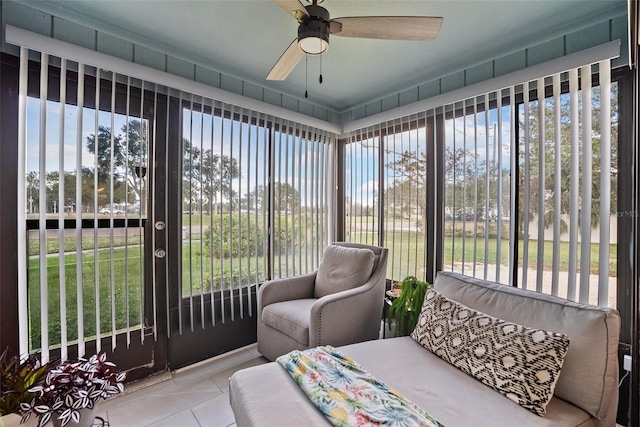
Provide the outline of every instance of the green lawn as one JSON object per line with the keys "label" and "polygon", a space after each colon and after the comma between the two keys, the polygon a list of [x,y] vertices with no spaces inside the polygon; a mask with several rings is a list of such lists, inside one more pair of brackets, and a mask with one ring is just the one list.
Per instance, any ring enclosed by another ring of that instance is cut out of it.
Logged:
{"label": "green lawn", "polygon": [[[385,247],[389,248],[389,258],[387,277],[399,280],[409,275],[415,275],[420,276],[424,267],[424,236],[418,232],[386,232],[385,237]],[[479,238],[474,249],[474,241],[473,237],[449,236],[444,238],[444,251],[443,265],[449,266],[453,263],[470,263],[475,262],[484,264],[485,258],[485,242],[483,238]],[[553,265],[553,243],[545,240],[543,251],[543,264],[545,270],[551,270]],[[569,244],[561,241],[559,256],[559,271],[567,271],[569,262]],[[487,264],[497,264],[498,241],[494,238],[488,238]],[[378,237],[377,233],[352,233],[349,240],[353,242],[368,243],[377,242]],[[596,243],[591,243],[591,274],[598,274],[600,245]],[[528,266],[533,269],[537,268],[537,258],[538,242],[534,240],[529,240]],[[501,239],[500,244],[500,260],[502,265],[508,265],[509,259],[510,244],[508,240]],[[615,256],[617,252],[617,244],[610,244],[610,277],[615,277],[617,273],[617,266]],[[519,242],[518,266],[523,266],[523,243]],[[578,268],[580,264],[580,251],[578,251]]]}
{"label": "green lawn", "polygon": [[[141,324],[141,294],[142,296],[140,262],[141,254],[139,246],[131,246],[125,252],[125,248],[114,249],[113,259],[109,250],[101,250],[98,254],[98,286],[96,290],[95,252],[83,252],[82,257],[82,285],[81,289],[83,294],[81,312],[85,337],[96,336],[96,296],[100,301],[100,310],[99,319],[101,332],[110,332],[112,328],[112,308],[115,309],[115,330],[121,330],[127,327],[127,317],[131,328]],[[67,340],[72,341],[78,338],[77,258],[75,254],[65,255],[64,272],[65,293],[60,297],[60,269],[58,256],[47,257],[47,282],[48,328],[50,345],[61,342],[61,298],[66,302],[66,314]],[[29,308],[31,335],[31,348],[39,348],[41,333],[41,298],[39,258],[29,260],[28,280],[29,284]]]}
{"label": "green lawn", "polygon": [[[93,236],[89,238],[85,235],[82,240],[82,250],[92,250],[97,246],[99,249],[111,248],[111,237],[99,237],[94,241]],[[123,247],[127,245],[132,246],[139,245],[141,241],[140,235],[129,234],[128,236],[113,236],[113,247]],[[54,254],[59,253],[59,239],[57,238],[47,238],[46,243],[46,254]],[[76,237],[64,237],[64,253],[72,252],[76,250]],[[38,255],[40,246],[39,239],[33,238],[29,240],[29,245],[28,252],[33,256]]]}
{"label": "green lawn", "polygon": [[[99,323],[101,332],[105,333],[126,328],[128,318],[130,327],[141,325],[143,292],[141,264],[142,250],[139,236],[114,237],[113,259],[110,252],[111,238],[102,236],[94,243],[93,237],[83,239],[82,268],[83,282],[82,286],[83,300],[80,314],[83,320],[85,337],[96,336],[96,296],[100,301]],[[182,286],[183,296],[195,295],[215,289],[222,289],[260,282],[265,279],[266,261],[263,255],[220,259],[209,256],[198,235],[193,233],[190,240],[183,241],[182,271]],[[385,246],[390,250],[387,277],[399,280],[409,275],[422,276],[424,265],[424,238],[420,232],[386,232]],[[61,339],[60,291],[59,238],[49,238],[47,242],[47,276],[49,345],[59,343]],[[64,258],[65,291],[62,297],[66,303],[67,341],[78,339],[78,317],[76,276],[77,260],[75,253],[75,236],[64,240],[66,254]],[[31,349],[40,347],[40,284],[39,245],[37,238],[29,243],[31,257],[28,270]],[[474,261],[474,246],[472,237],[450,236],[444,239],[444,266],[462,262],[470,263]],[[310,259],[319,254],[303,253],[301,258],[276,256],[274,277],[303,273]],[[351,233],[348,241],[377,244],[377,233]],[[491,237],[488,241],[487,264],[496,264],[498,240]],[[553,246],[551,242],[544,242],[544,268],[549,271],[552,267]],[[529,268],[537,268],[537,241],[529,240]],[[567,242],[560,245],[560,270],[567,271],[569,248]],[[599,245],[594,243],[591,247],[591,272],[597,275]],[[485,241],[479,238],[475,250],[475,261],[482,264],[485,256]],[[501,264],[508,265],[509,241],[500,240]],[[610,250],[613,258],[610,264],[610,275],[615,278],[617,271],[615,256],[618,247],[612,243]],[[96,271],[94,245],[98,245],[97,290],[95,277]],[[522,266],[522,243],[520,243],[518,264]]]}

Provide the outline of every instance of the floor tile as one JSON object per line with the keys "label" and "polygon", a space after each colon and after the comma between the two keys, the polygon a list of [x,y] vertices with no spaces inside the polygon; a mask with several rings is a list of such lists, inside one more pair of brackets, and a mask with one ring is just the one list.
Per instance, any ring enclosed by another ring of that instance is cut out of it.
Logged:
{"label": "floor tile", "polygon": [[255,357],[231,368],[229,368],[224,371],[213,374],[211,377],[218,387],[225,393],[229,391],[229,378],[238,370],[270,362],[266,358],[259,356],[260,357]]}
{"label": "floor tile", "polygon": [[228,379],[237,370],[269,362],[257,352],[257,347],[253,345],[230,354],[221,356],[174,372],[161,374],[132,384],[126,388],[125,393],[101,403],[98,413],[114,427],[166,427],[170,426],[189,427],[236,427],[233,413],[229,402]]}
{"label": "floor tile", "polygon": [[206,427],[226,427],[235,423],[235,420],[233,412],[229,402],[229,395],[226,393],[215,398],[194,406],[191,409],[201,426]]}
{"label": "floor tile", "polygon": [[147,425],[177,413],[196,404],[221,395],[221,391],[211,379],[205,378],[200,381],[188,384],[172,385],[158,390],[148,391],[141,391],[144,395],[117,406],[107,411],[110,424],[114,426],[130,426],[132,422],[136,425]]}
{"label": "floor tile", "polygon": [[147,427],[201,427],[190,408],[173,415],[148,425]]}

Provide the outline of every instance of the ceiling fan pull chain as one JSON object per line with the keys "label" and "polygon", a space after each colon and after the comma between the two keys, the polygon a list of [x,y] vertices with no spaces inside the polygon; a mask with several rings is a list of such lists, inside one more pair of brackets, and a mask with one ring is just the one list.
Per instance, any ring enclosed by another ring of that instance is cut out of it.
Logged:
{"label": "ceiling fan pull chain", "polygon": [[305,99],[308,99],[308,55],[305,55],[305,93],[304,95]]}
{"label": "ceiling fan pull chain", "polygon": [[320,71],[319,80],[319,84],[321,84],[323,83],[322,68],[322,55],[320,55]]}

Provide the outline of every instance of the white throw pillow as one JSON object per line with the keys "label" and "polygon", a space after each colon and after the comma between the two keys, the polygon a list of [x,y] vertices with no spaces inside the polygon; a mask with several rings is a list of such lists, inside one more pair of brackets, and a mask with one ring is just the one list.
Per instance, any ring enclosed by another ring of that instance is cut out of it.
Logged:
{"label": "white throw pillow", "polygon": [[319,267],[316,278],[314,296],[318,298],[338,292],[354,288],[362,285],[368,280],[372,273],[375,255],[371,250],[363,248],[354,248],[332,245],[325,249],[322,261]]}

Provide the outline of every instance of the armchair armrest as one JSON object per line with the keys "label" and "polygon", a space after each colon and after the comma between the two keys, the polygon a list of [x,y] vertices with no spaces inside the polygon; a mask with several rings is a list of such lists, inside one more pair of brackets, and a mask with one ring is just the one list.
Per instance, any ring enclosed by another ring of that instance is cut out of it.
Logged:
{"label": "armchair armrest", "polygon": [[313,298],[315,280],[317,272],[313,272],[305,275],[287,278],[273,280],[266,283],[261,286],[258,293],[258,305],[259,309],[273,303],[296,299]]}

